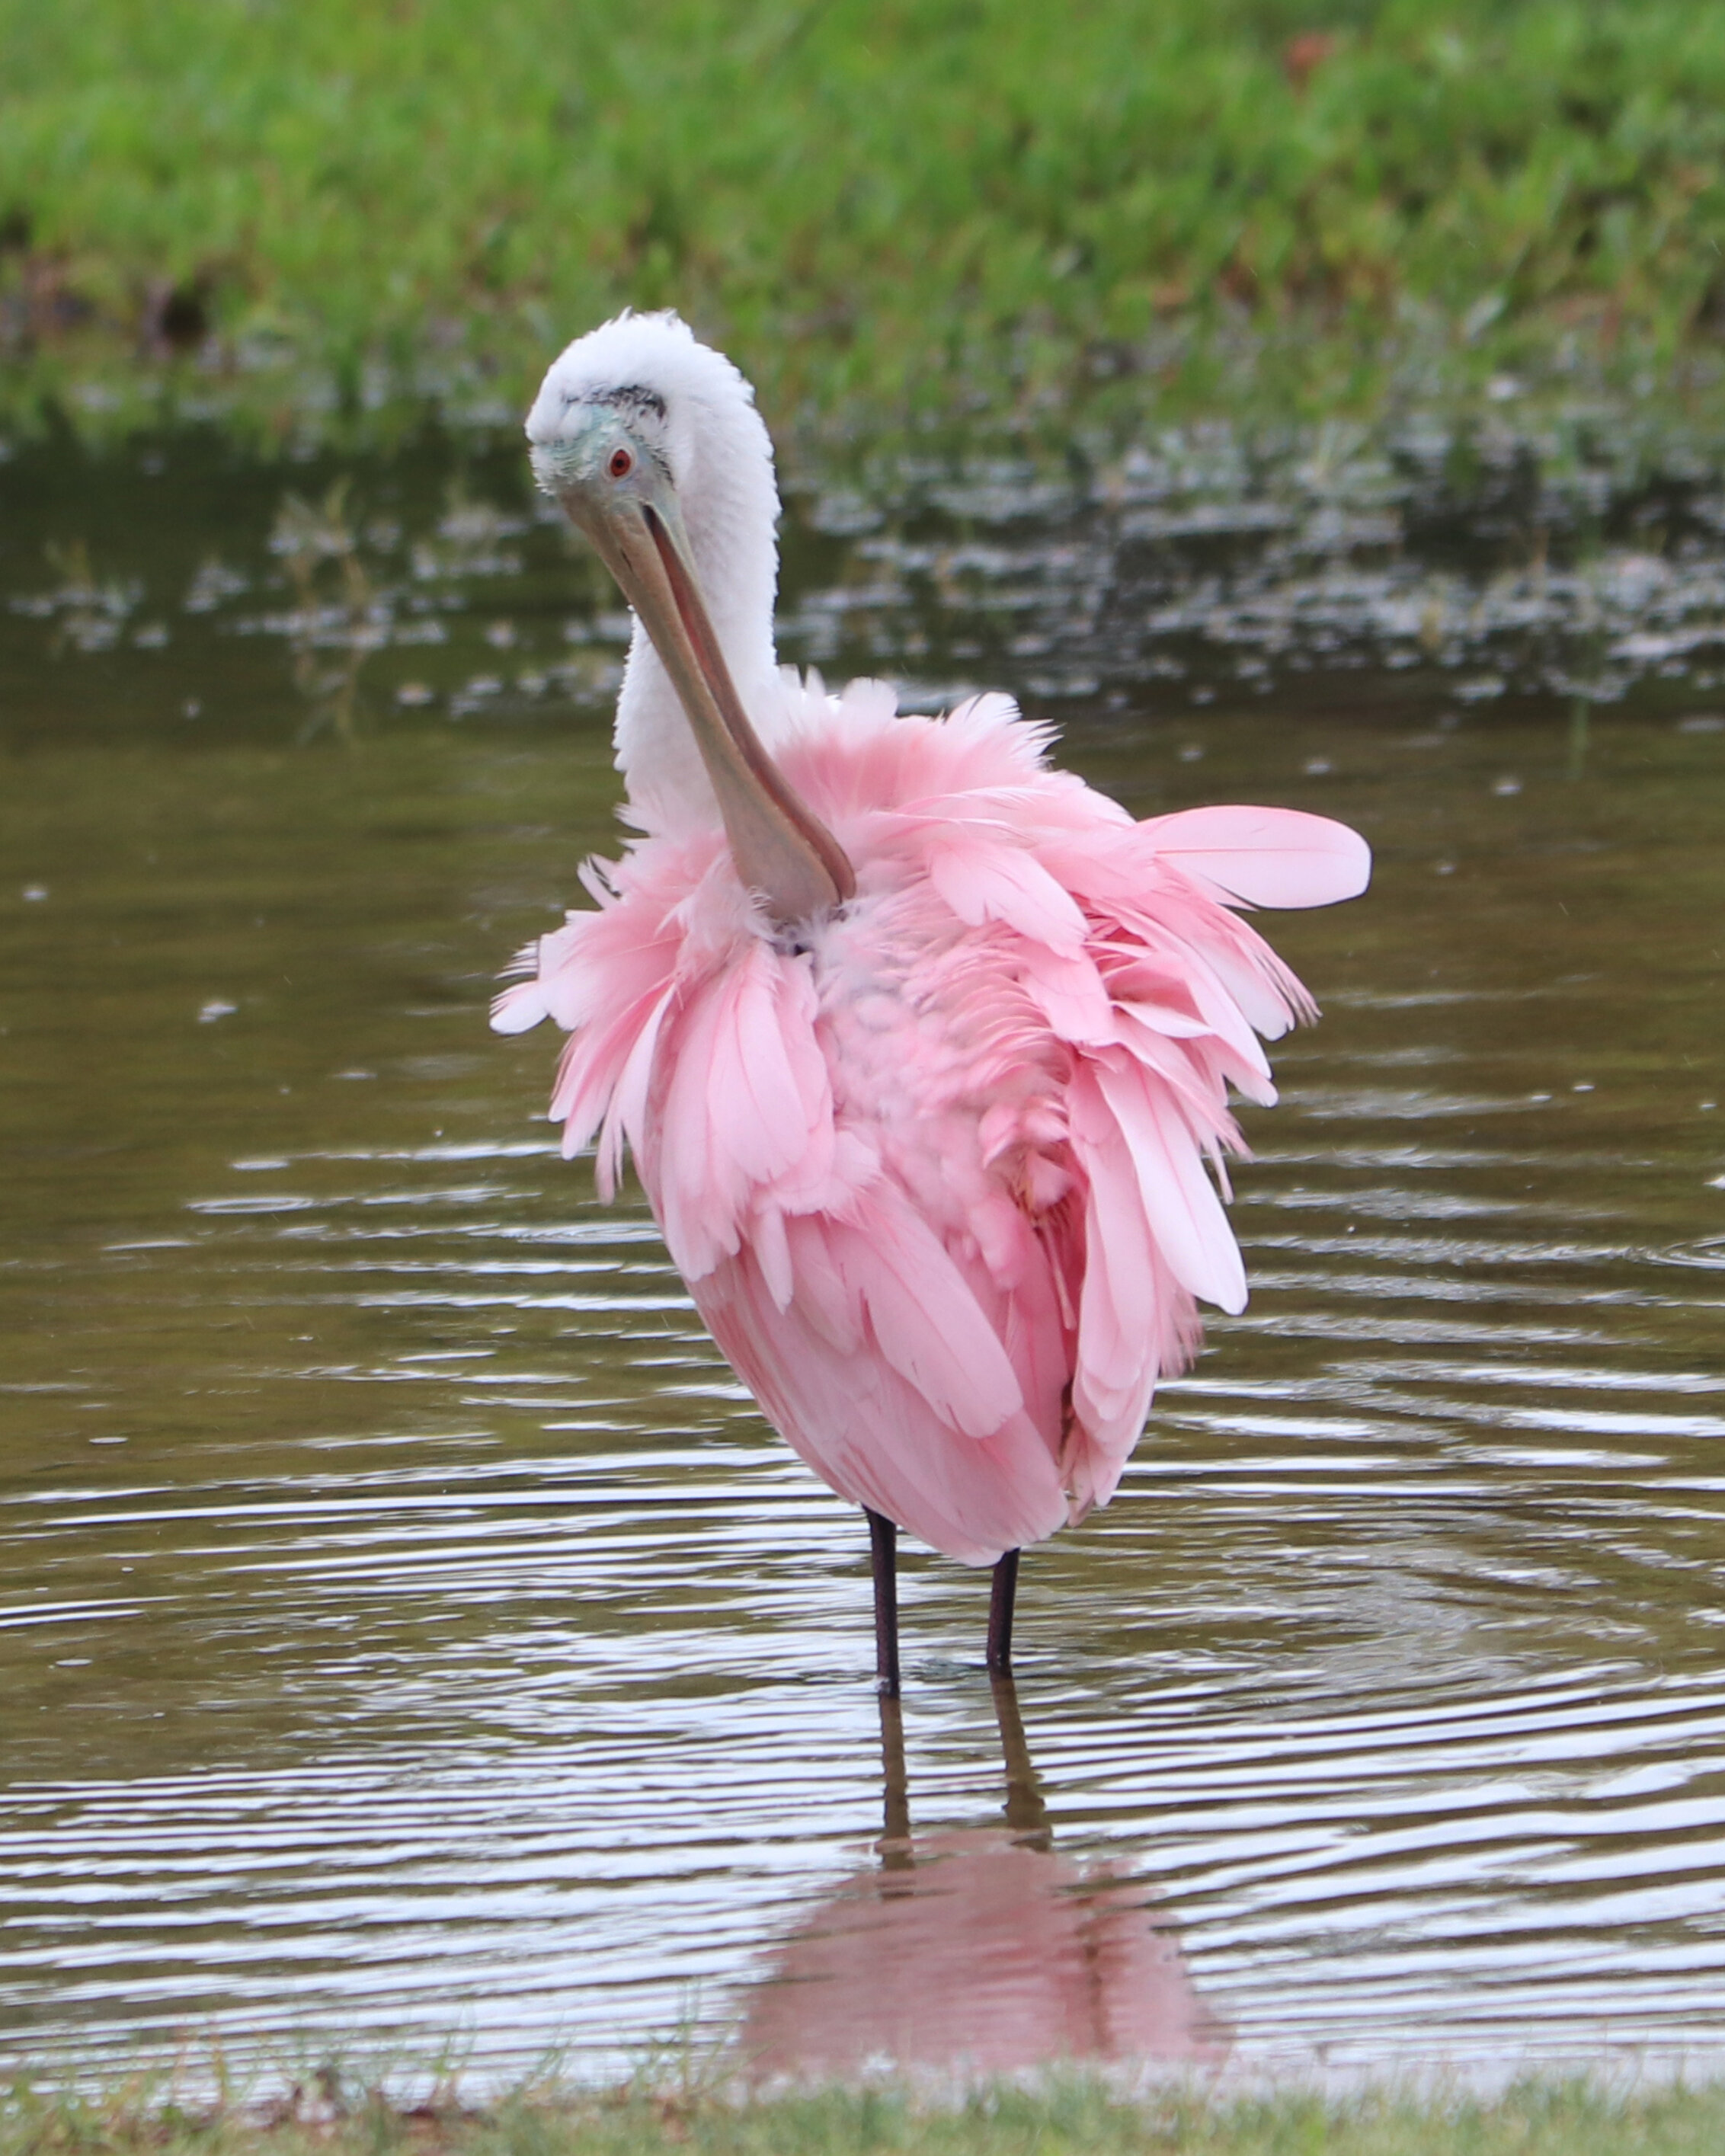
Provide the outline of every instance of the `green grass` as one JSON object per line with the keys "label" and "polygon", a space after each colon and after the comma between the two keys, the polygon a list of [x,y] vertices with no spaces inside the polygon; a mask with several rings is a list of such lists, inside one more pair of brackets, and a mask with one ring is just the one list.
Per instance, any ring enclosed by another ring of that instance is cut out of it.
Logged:
{"label": "green grass", "polygon": [[[1725,15],[1697,0],[1096,0],[1073,11],[1025,0],[0,0],[0,411],[95,382],[99,403],[161,391],[303,410],[308,397],[350,415],[427,393],[519,404],[551,349],[623,303],[676,305],[746,357],[775,417],[971,409],[1009,418],[1121,376],[1174,400],[1227,399],[1248,377],[1292,409],[1327,412],[1507,368],[1669,370],[1719,352],[1725,303]],[[231,383],[173,359],[211,329]]]}
{"label": "green grass", "polygon": [[143,2081],[96,2097],[36,2097],[20,2090],[0,2102],[0,2156],[850,2156],[850,2152],[927,2152],[929,2156],[1123,2156],[1190,2151],[1193,2156],[1712,2156],[1725,2142],[1725,2087],[1612,2092],[1585,2082],[1521,2083],[1496,2098],[1433,2098],[1375,2092],[1344,2099],[1300,2092],[1219,2101],[1189,2092],[1128,2102],[1093,2081],[1076,2077],[1027,2089],[999,2088],[954,2105],[925,2104],[901,2091],[831,2092],[739,2102],[631,2088],[598,2097],[527,2091],[480,2110],[436,2101],[404,2109],[373,2097],[332,2103],[322,2096],[253,2107],[188,2107]]}
{"label": "green grass", "polygon": [[927,2152],[930,2156],[1122,2156],[1133,2152],[1202,2152],[1202,2156],[1712,2156],[1725,2142],[1725,2087],[1612,2094],[1585,2083],[1523,2084],[1494,2099],[1425,2099],[1380,2093],[1343,2099],[1293,2094],[1217,2102],[1189,2093],[1129,2102],[1083,2079],[1027,2090],[1002,2089],[954,2107],[926,2106],[897,2092],[829,2092],[738,2103],[630,2090],[601,2097],[520,2094],[482,2111],[430,2102],[408,2111],[372,2099],[346,2107],[325,2102],[195,2112],[137,2087],[94,2099],[14,2097],[0,2106],[0,2156],[850,2156],[850,2152]]}

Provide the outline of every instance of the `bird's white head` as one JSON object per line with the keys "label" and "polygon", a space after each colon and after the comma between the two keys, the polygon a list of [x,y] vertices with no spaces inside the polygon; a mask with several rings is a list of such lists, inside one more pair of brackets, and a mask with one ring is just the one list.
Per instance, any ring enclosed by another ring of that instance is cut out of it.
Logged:
{"label": "bird's white head", "polygon": [[618,711],[617,757],[634,801],[664,824],[721,813],[740,873],[783,922],[802,919],[850,895],[850,866],[832,837],[789,793],[747,714],[774,708],[777,685],[773,635],[778,506],[770,441],[746,380],[724,356],[701,344],[675,314],[624,315],[572,343],[550,368],[526,424],[536,480],[593,542],[636,613],[636,626]]}

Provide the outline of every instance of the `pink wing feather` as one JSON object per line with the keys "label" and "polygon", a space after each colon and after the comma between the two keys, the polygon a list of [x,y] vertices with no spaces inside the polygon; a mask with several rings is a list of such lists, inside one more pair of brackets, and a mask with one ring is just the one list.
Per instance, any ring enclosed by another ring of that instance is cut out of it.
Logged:
{"label": "pink wing feather", "polygon": [[1370,850],[1358,834],[1338,822],[1303,812],[1272,808],[1211,805],[1154,819],[1140,827],[1161,855],[1189,875],[1204,880],[1233,899],[1256,906],[1289,909],[1328,906],[1362,894],[1370,880]]}
{"label": "pink wing feather", "polygon": [[1048,741],[1000,697],[977,699],[941,721],[896,716],[878,684],[855,684],[839,700],[792,686],[785,775],[834,830],[857,869],[859,896],[793,953],[773,941],[740,890],[716,830],[693,845],[649,832],[587,880],[598,903],[522,956],[531,977],[499,997],[494,1024],[516,1031],[547,1015],[572,1029],[552,1108],[572,1148],[599,1134],[601,1181],[614,1178],[627,1139],[671,1252],[717,1342],[785,1437],[829,1484],[963,1561],[983,1564],[1106,1501],[1138,1436],[1157,1378],[1186,1365],[1200,1338],[1197,1299],[1242,1308],[1245,1272],[1209,1168],[1241,1147],[1227,1091],[1274,1098],[1257,1033],[1273,1038],[1314,1009],[1303,989],[1232,906],[1326,905],[1363,888],[1369,855],[1345,827],[1293,811],[1229,807],[1188,811],[1142,824],[1043,761]]}

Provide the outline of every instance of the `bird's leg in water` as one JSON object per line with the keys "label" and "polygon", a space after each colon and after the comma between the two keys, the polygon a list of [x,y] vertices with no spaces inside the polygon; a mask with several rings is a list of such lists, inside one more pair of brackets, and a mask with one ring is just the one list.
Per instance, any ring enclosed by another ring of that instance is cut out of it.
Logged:
{"label": "bird's leg in water", "polygon": [[885,1516],[865,1507],[870,1530],[875,1603],[877,1687],[883,1697],[896,1700],[901,1690],[898,1648],[896,1565],[896,1525]]}
{"label": "bird's leg in water", "polygon": [[1019,1711],[1014,1686],[1009,1675],[997,1675],[991,1680],[993,1701],[1001,1738],[1006,1778],[1005,1819],[1014,1839],[1023,1845],[1045,1850],[1051,1846],[1051,1830]]}
{"label": "bird's leg in water", "polygon": [[987,1649],[986,1666],[991,1675],[1003,1676],[1010,1675],[1012,1633],[1019,1554],[1016,1548],[1005,1553],[996,1563],[993,1573]]}
{"label": "bird's leg in water", "polygon": [[877,1845],[885,1871],[906,1871],[914,1869],[901,1710],[898,1698],[882,1691],[879,1702],[881,1738],[884,1796],[883,1834]]}

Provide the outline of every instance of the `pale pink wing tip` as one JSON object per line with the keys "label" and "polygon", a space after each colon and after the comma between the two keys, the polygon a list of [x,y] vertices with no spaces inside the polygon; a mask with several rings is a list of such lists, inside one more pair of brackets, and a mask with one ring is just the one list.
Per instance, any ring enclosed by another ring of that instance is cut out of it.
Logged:
{"label": "pale pink wing tip", "polygon": [[1249,905],[1284,909],[1327,906],[1357,896],[1367,888],[1371,873],[1371,850],[1357,832],[1333,819],[1293,809],[1214,804],[1170,814],[1141,827],[1152,835],[1158,854]]}
{"label": "pale pink wing tip", "polygon": [[500,993],[493,1001],[490,1022],[491,1029],[503,1035],[523,1033],[540,1023],[548,1014],[541,984],[536,979],[520,983]]}

